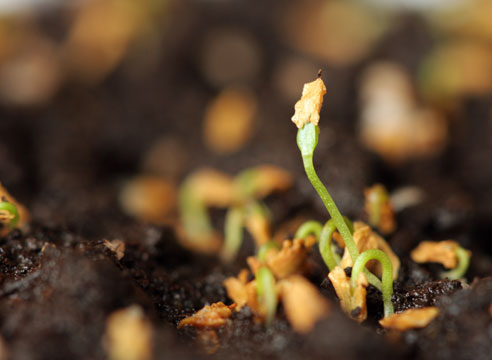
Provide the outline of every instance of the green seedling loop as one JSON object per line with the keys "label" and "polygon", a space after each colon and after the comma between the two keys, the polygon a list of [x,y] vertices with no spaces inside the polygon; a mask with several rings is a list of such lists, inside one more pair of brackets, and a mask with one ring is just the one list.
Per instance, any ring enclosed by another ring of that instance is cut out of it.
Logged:
{"label": "green seedling loop", "polygon": [[[360,254],[353,239],[352,234],[344,219],[331,196],[319,178],[315,170],[313,162],[313,154],[318,142],[319,127],[311,123],[307,123],[304,127],[298,130],[297,137],[297,143],[301,153],[306,174],[308,178],[323,202],[338,231],[344,240],[345,244],[354,263]],[[376,288],[381,289],[381,283],[377,277],[368,271],[364,270],[368,280]]]}
{"label": "green seedling loop", "polygon": [[5,211],[11,214],[13,217],[8,223],[9,228],[13,228],[18,224],[19,220],[19,215],[17,207],[13,204],[9,202],[5,201],[1,201],[3,202],[0,202],[0,211]]}
{"label": "green seedling loop", "polygon": [[294,238],[297,239],[303,239],[307,237],[309,235],[314,235],[318,240],[320,237],[323,226],[320,222],[313,220],[309,220],[311,221],[307,221],[300,226],[296,232]]}
{"label": "green seedling loop", "polygon": [[376,260],[380,262],[382,266],[382,292],[384,307],[384,318],[394,313],[394,308],[391,299],[393,292],[393,269],[391,261],[386,253],[377,249],[371,249],[363,252],[356,260],[352,269],[351,281],[351,285],[353,289],[356,287],[357,280],[360,274],[365,268],[367,262],[371,260]]}
{"label": "green seedling loop", "polygon": [[229,262],[233,260],[236,256],[241,246],[243,239],[243,232],[244,218],[243,211],[241,207],[231,207],[227,212],[225,220],[224,233],[224,245],[222,249],[221,257],[223,261]]}
{"label": "green seedling loop", "polygon": [[[340,263],[341,259],[332,246],[332,236],[336,229],[336,227],[332,219],[329,219],[325,224],[322,230],[319,242],[319,247],[320,253],[325,263],[331,272],[339,263]],[[352,234],[353,232],[353,226],[351,222],[348,218],[344,216],[345,223],[346,223]]]}
{"label": "green seedling loop", "polygon": [[207,212],[206,207],[200,199],[193,193],[192,187],[189,183],[185,183],[181,188],[179,192],[179,208],[183,226],[187,234],[189,234],[191,239],[198,237],[202,237],[207,235],[213,233],[213,228]]}
{"label": "green seedling loop", "polygon": [[256,278],[257,294],[259,303],[263,305],[266,309],[266,313],[265,322],[268,327],[272,322],[275,316],[277,305],[277,298],[275,286],[275,279],[270,269],[265,266],[260,267],[256,274]]}
{"label": "green seedling loop", "polygon": [[442,278],[447,278],[451,280],[454,280],[462,278],[466,272],[469,266],[470,260],[470,256],[469,252],[465,249],[460,246],[456,248],[455,252],[458,259],[458,263],[456,267],[449,271],[440,273]]}

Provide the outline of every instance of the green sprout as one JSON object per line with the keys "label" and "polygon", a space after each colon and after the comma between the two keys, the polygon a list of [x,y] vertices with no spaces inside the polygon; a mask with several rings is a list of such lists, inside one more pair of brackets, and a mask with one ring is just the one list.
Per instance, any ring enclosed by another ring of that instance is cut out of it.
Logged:
{"label": "green sprout", "polygon": [[368,207],[369,223],[372,227],[376,227],[380,224],[382,213],[382,206],[389,200],[388,194],[386,190],[383,186],[379,185],[380,186],[374,186],[371,190],[368,195],[368,201],[369,205]]}
{"label": "green sprout", "polygon": [[365,268],[368,261],[372,260],[376,260],[380,262],[382,267],[382,292],[384,308],[384,318],[394,313],[394,310],[391,298],[393,294],[393,269],[391,261],[386,253],[378,249],[371,249],[365,251],[358,257],[353,266],[351,277],[351,285],[354,290],[357,280],[360,274]]}
{"label": "green sprout", "polygon": [[455,251],[455,253],[458,259],[458,263],[456,267],[451,270],[442,272],[441,274],[441,278],[447,278],[451,280],[456,280],[462,278],[465,274],[469,266],[470,260],[470,252],[460,246],[458,246]]}
{"label": "green sprout", "polygon": [[[297,143],[300,150],[306,175],[323,202],[336,228],[344,240],[346,247],[353,261],[356,261],[360,254],[354,241],[349,227],[346,223],[343,216],[338,209],[333,199],[319,178],[315,170],[313,162],[313,154],[318,142],[319,127],[309,121],[302,127],[298,129],[297,138]],[[382,291],[382,286],[381,281],[373,274],[366,269],[364,269],[365,274],[370,284]]]}
{"label": "green sprout", "polygon": [[8,226],[12,229],[13,228],[18,224],[19,220],[19,215],[17,207],[13,204],[5,199],[1,199],[3,200],[0,203],[0,223],[1,223]]}
{"label": "green sprout", "polygon": [[268,327],[272,322],[275,316],[277,305],[277,298],[275,286],[276,284],[275,278],[273,274],[269,268],[265,266],[261,266],[258,270],[256,274],[256,281],[258,301],[262,305],[266,312],[265,322]]}

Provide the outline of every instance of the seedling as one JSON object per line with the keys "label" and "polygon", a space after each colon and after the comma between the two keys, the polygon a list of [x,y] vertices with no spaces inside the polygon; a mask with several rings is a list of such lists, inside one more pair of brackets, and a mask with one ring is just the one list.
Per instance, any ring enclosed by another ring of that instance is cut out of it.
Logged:
{"label": "seedling", "polygon": [[458,246],[455,251],[456,256],[458,260],[457,266],[453,269],[449,271],[442,272],[441,275],[442,278],[447,278],[451,280],[455,280],[464,277],[465,274],[469,266],[470,260],[470,252],[460,246]]}
{"label": "seedling", "polygon": [[[313,155],[318,142],[319,129],[318,125],[319,119],[319,113],[322,103],[322,97],[327,92],[323,82],[319,76],[318,79],[305,85],[301,99],[296,104],[295,109],[296,111],[291,120],[298,126],[297,140],[297,144],[300,150],[306,175],[323,202],[336,228],[344,240],[347,249],[354,263],[360,255],[349,228],[331,196],[316,173],[313,162]],[[382,291],[382,286],[381,281],[373,274],[366,269],[363,270],[370,284]]]}
{"label": "seedling", "polygon": [[15,205],[3,198],[1,202],[0,203],[0,223],[5,226],[7,226],[12,229],[13,228],[18,224],[19,220],[19,215],[17,207]]}
{"label": "seedling", "polygon": [[258,301],[261,306],[265,312],[265,322],[268,327],[272,322],[275,316],[277,305],[276,282],[273,274],[269,268],[263,265],[256,273],[256,281]]}
{"label": "seedling", "polygon": [[385,187],[381,184],[377,184],[365,190],[365,210],[368,215],[369,224],[374,228],[378,228],[383,234],[389,234],[395,230],[394,211],[388,193]]}

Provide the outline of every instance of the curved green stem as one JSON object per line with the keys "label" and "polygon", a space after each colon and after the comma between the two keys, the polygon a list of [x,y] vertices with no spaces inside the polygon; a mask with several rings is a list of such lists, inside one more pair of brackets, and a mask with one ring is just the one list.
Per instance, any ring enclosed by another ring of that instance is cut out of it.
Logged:
{"label": "curved green stem", "polygon": [[319,240],[319,250],[322,257],[325,263],[331,272],[340,262],[340,257],[333,250],[331,245],[332,241],[332,235],[336,228],[336,227],[332,219],[329,219],[325,224],[322,230]]}
{"label": "curved green stem", "polygon": [[320,222],[313,220],[309,220],[311,221],[307,221],[301,225],[298,229],[295,234],[295,239],[305,238],[309,235],[314,235],[318,240],[320,237],[323,226]]}
{"label": "curved green stem", "polygon": [[[349,228],[345,222],[333,199],[319,178],[314,168],[313,159],[313,154],[318,142],[318,134],[319,128],[315,125],[311,123],[307,123],[304,127],[298,130],[297,137],[297,143],[301,153],[306,174],[308,178],[323,202],[338,231],[341,235],[349,252],[353,262],[355,262],[359,255],[359,252],[353,238]],[[374,286],[381,290],[381,283],[377,277],[368,271],[365,271],[368,281]]]}
{"label": "curved green stem", "polygon": [[384,307],[384,318],[394,313],[394,308],[391,299],[393,292],[393,270],[391,261],[386,253],[377,249],[371,249],[363,252],[356,260],[352,269],[351,282],[353,288],[355,288],[357,280],[360,274],[365,268],[367,262],[371,260],[378,260],[382,266],[382,292]]}
{"label": "curved green stem", "polygon": [[442,272],[441,275],[442,278],[447,278],[451,280],[455,280],[463,277],[467,270],[469,266],[470,260],[470,256],[469,252],[465,249],[460,246],[456,248],[455,252],[458,259],[458,263],[456,267],[450,271]]}
{"label": "curved green stem", "polygon": [[264,263],[266,259],[266,255],[270,249],[280,249],[280,245],[273,241],[269,241],[261,246],[258,251],[257,254],[257,258],[262,264]]}
{"label": "curved green stem", "polygon": [[277,298],[275,286],[275,280],[274,276],[270,270],[266,266],[262,266],[256,273],[256,282],[258,299],[259,303],[263,305],[266,310],[266,315],[265,320],[267,327],[271,324],[275,316],[277,305]]}
{"label": "curved green stem", "polygon": [[205,206],[201,200],[197,198],[193,192],[191,185],[187,182],[184,183],[179,192],[179,209],[184,229],[187,234],[191,239],[191,240],[205,236],[213,232],[213,229]]}
{"label": "curved green stem", "polygon": [[19,220],[19,215],[17,207],[13,204],[9,202],[5,201],[1,201],[3,202],[0,202],[0,212],[7,212],[13,217],[8,219],[8,225],[10,228],[14,228],[17,224]]}
{"label": "curved green stem", "polygon": [[222,250],[221,257],[224,261],[229,262],[233,260],[236,257],[243,240],[243,210],[239,207],[233,207],[228,210],[225,220],[224,233],[224,245]]}

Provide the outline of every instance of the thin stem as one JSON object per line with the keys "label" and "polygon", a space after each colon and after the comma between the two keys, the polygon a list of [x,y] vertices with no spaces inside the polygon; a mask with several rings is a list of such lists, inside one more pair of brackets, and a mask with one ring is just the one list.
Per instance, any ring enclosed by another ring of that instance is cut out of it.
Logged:
{"label": "thin stem", "polygon": [[447,278],[451,280],[454,280],[462,278],[466,272],[469,266],[470,260],[470,255],[468,251],[460,246],[456,248],[455,252],[458,259],[458,263],[456,267],[450,271],[444,272],[441,275],[442,278]]}
{"label": "thin stem", "polygon": [[302,224],[298,229],[295,234],[295,238],[298,239],[302,238],[303,239],[312,234],[313,235],[318,239],[319,239],[322,231],[323,225],[319,222],[314,220],[310,220]]}
{"label": "thin stem", "polygon": [[[7,201],[4,201],[0,202],[0,212],[4,213],[6,212],[10,215],[5,217],[5,220],[8,220],[8,225],[10,228],[14,228],[17,224],[19,220],[19,214],[16,206],[13,204]],[[0,218],[0,222],[3,222],[2,219]]]}
{"label": "thin stem", "polygon": [[259,303],[263,305],[266,311],[266,315],[265,320],[267,327],[271,324],[275,316],[277,305],[277,298],[275,286],[275,279],[271,271],[266,266],[262,266],[256,273],[256,282],[258,299]]}
{"label": "thin stem", "polygon": [[212,226],[204,204],[193,192],[191,185],[189,183],[185,183],[180,190],[179,195],[179,208],[184,228],[188,236],[193,240],[197,238],[201,238],[213,232]]}
{"label": "thin stem", "polygon": [[224,246],[222,250],[221,257],[224,261],[229,262],[233,260],[236,257],[243,240],[243,222],[244,218],[242,209],[239,207],[234,207],[229,209],[226,215],[225,221],[224,232],[225,237],[224,242]]}
{"label": "thin stem", "polygon": [[394,313],[394,308],[391,299],[393,292],[393,273],[392,264],[387,254],[381,250],[375,249],[371,249],[365,251],[358,257],[353,266],[351,278],[352,288],[355,288],[359,275],[365,268],[367,262],[371,260],[376,260],[380,262],[382,266],[382,292],[384,307],[384,318]]}
{"label": "thin stem", "polygon": [[333,250],[331,245],[332,241],[332,235],[336,228],[336,227],[332,219],[329,219],[325,224],[322,230],[319,240],[319,250],[322,257],[325,263],[331,272],[340,262],[340,257]]}

